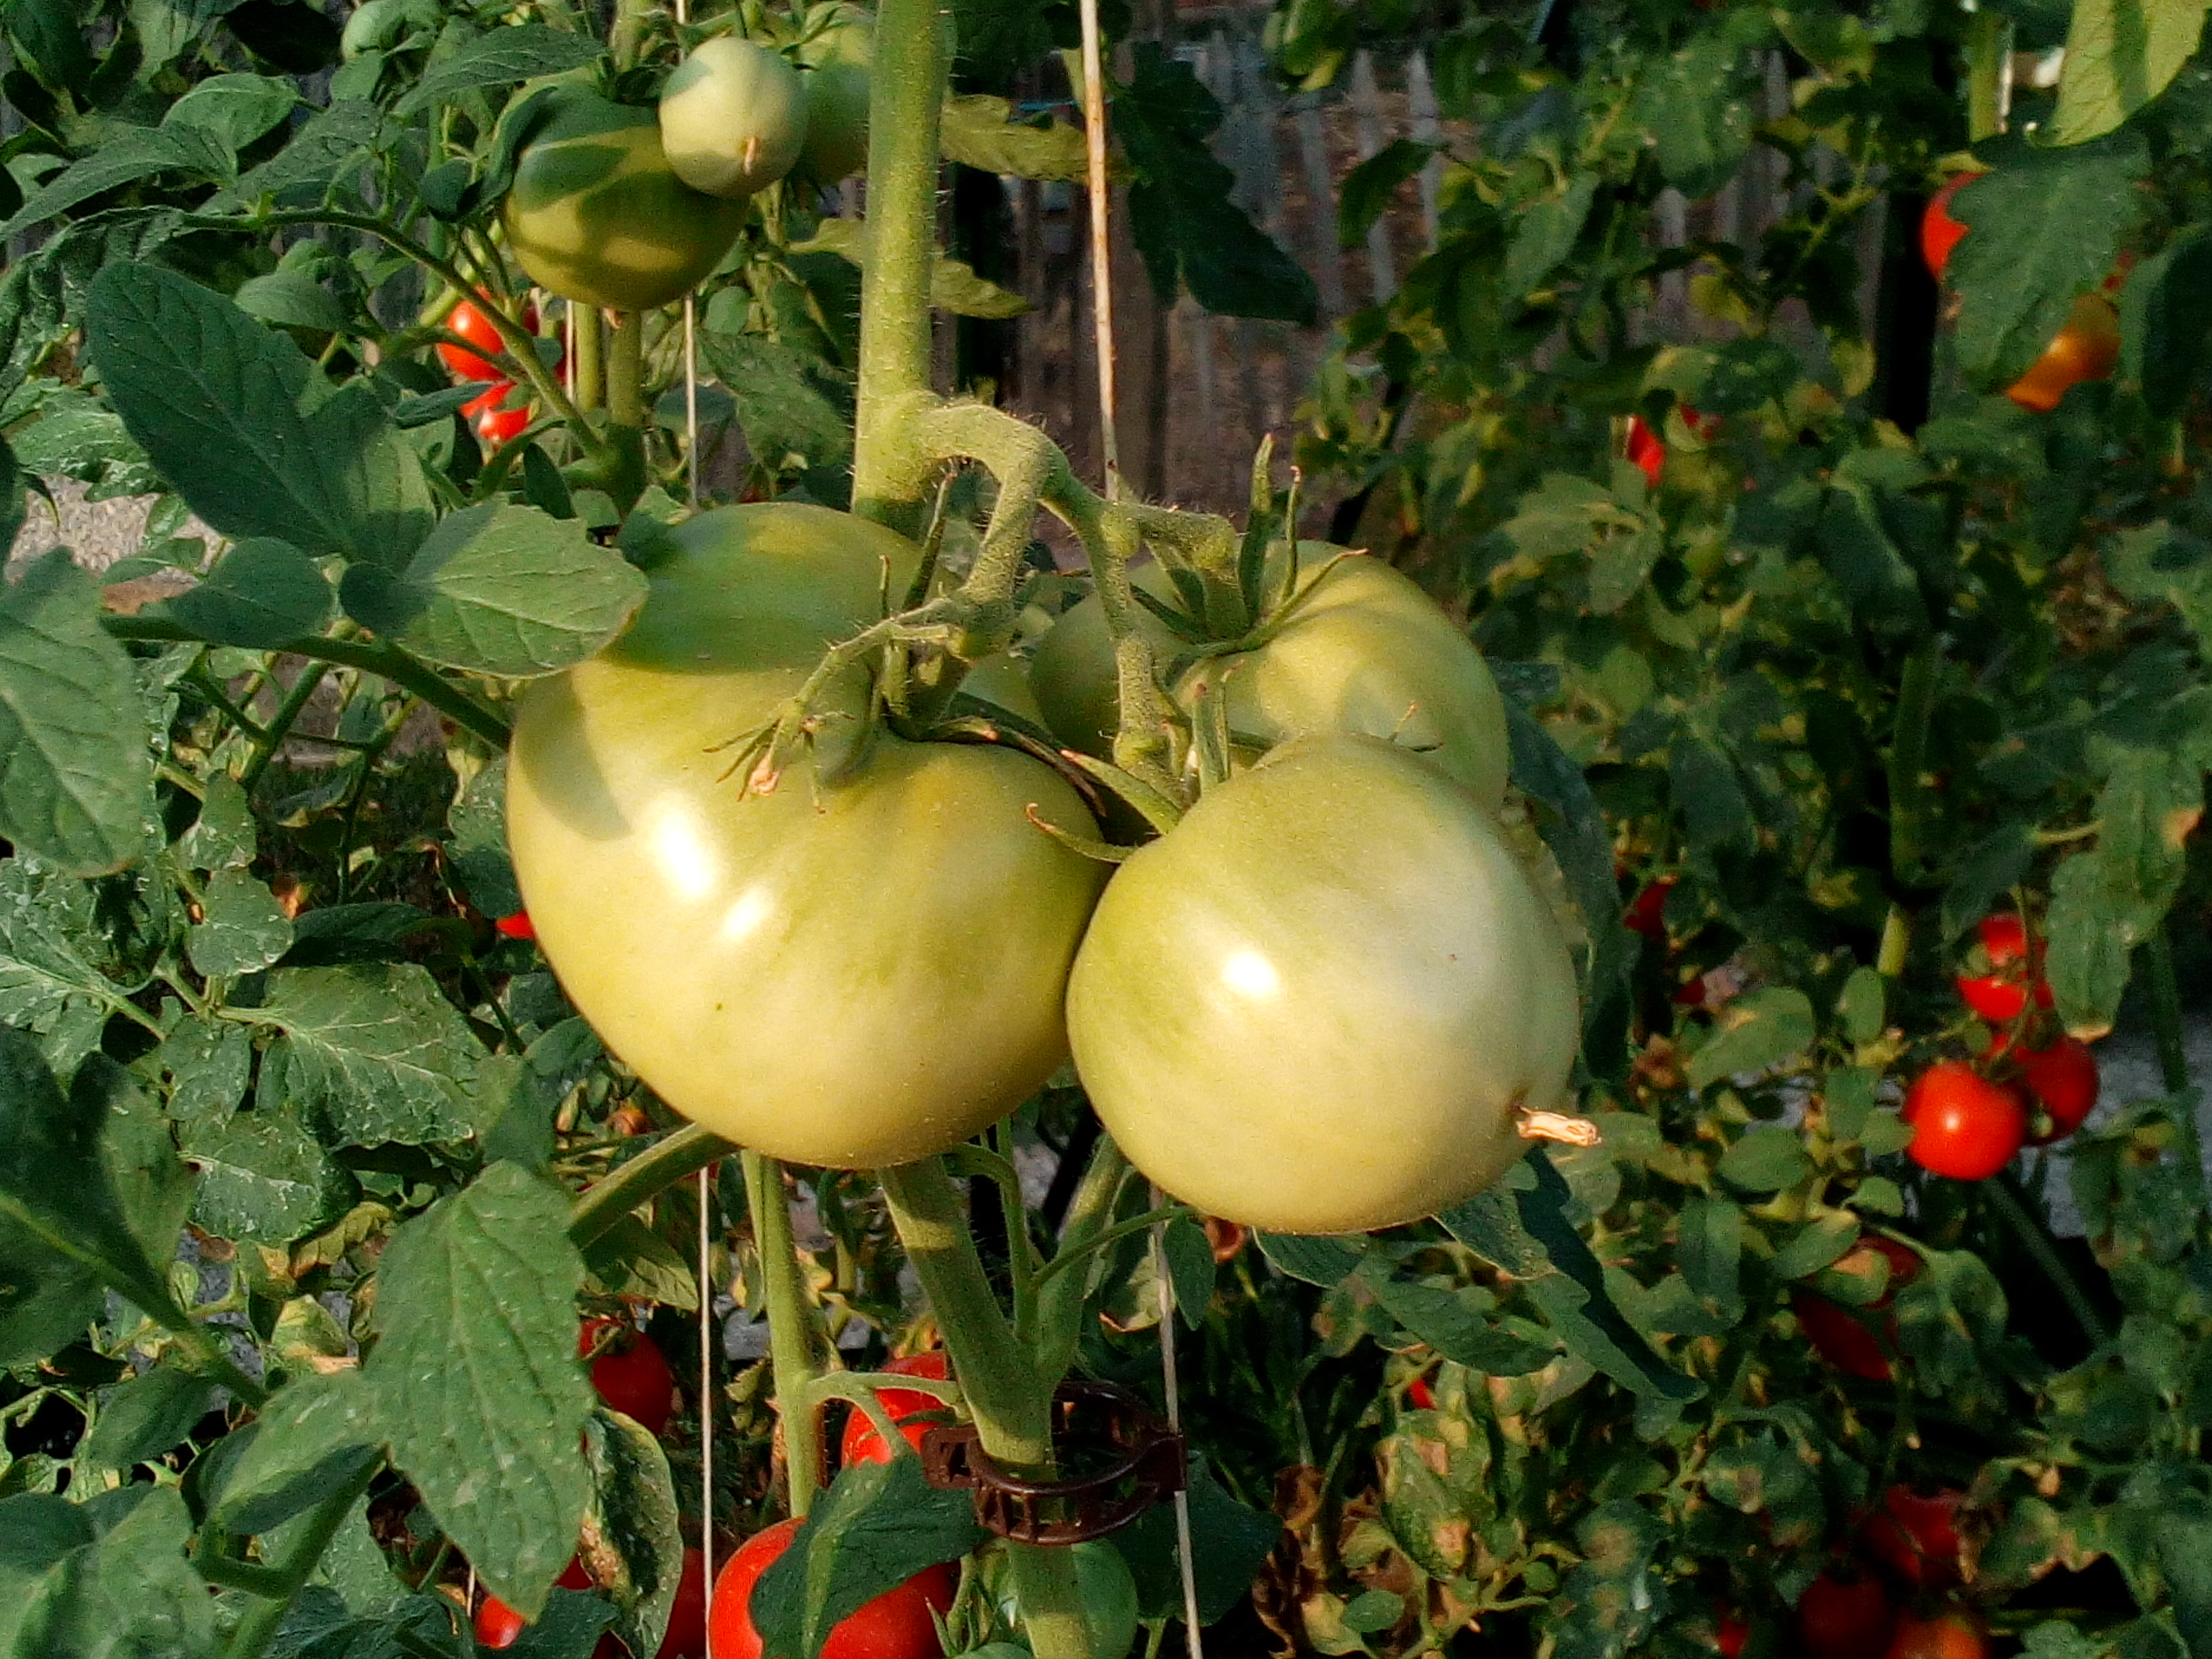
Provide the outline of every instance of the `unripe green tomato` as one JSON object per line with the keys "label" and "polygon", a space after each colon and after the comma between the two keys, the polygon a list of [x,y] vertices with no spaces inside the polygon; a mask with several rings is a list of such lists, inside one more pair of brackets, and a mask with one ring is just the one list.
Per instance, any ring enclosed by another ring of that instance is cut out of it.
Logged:
{"label": "unripe green tomato", "polygon": [[347,19],[341,34],[341,58],[349,64],[366,51],[383,49],[396,36],[403,17],[400,0],[366,0]]}
{"label": "unripe green tomato", "polygon": [[648,310],[678,300],[713,271],[744,227],[747,204],[704,195],[684,184],[669,167],[653,110],[615,103],[587,90],[564,90],[559,106],[522,149],[501,213],[510,248],[534,283],[574,302],[615,310]]}
{"label": "unripe green tomato", "polygon": [[[676,550],[653,566],[649,598],[629,629],[597,659],[531,686],[519,706],[507,799],[509,847],[538,940],[574,1003],[611,1048],[678,1112],[732,1139],[793,1162],[853,1168],[907,1162],[944,1150],[1013,1109],[1048,1079],[1066,1054],[1062,1002],[1066,972],[1102,880],[1098,869],[1034,827],[1025,808],[1088,835],[1083,803],[1057,775],[1013,750],[986,744],[910,744],[884,733],[847,776],[817,784],[801,762],[771,794],[744,796],[725,744],[769,720],[834,641],[878,617],[887,568],[891,592],[910,580],[918,550],[884,527],[818,507],[776,503],[718,509],[676,528]],[[850,744],[857,723],[831,717],[823,745]]]}
{"label": "unripe green tomato", "polygon": [[1213,1216],[1269,1231],[1322,1235],[1392,1226],[1437,1212],[1489,1187],[1522,1155],[1518,1109],[1559,1109],[1566,1097],[1579,1027],[1575,969],[1547,902],[1492,818],[1466,790],[1403,749],[1370,736],[1298,738],[1203,797],[1176,828],[1121,865],[1092,920],[1069,984],[1068,1024],[1078,1073],[1105,1127],[1137,1168],[1175,1196]]}
{"label": "unripe green tomato", "polygon": [[799,157],[806,131],[807,100],[799,71],[781,55],[741,38],[724,34],[701,44],[671,76],[661,94],[659,112],[662,143],[671,167],[684,184],[714,197],[733,198],[744,197],[784,178]]}
{"label": "unripe green tomato", "polygon": [[820,185],[834,184],[860,171],[866,164],[873,21],[860,7],[840,7],[841,17],[800,50],[809,118],[799,170]]}
{"label": "unripe green tomato", "polygon": [[1295,737],[1330,731],[1386,738],[1426,759],[1468,787],[1482,806],[1494,812],[1503,801],[1509,758],[1503,699],[1483,659],[1463,630],[1409,577],[1377,558],[1353,556],[1320,544],[1303,544],[1298,592],[1279,632],[1252,651],[1201,659],[1175,686],[1176,701],[1188,709],[1200,689],[1214,686],[1224,695],[1228,727],[1271,747]]}
{"label": "unripe green tomato", "polygon": [[[1093,592],[1057,618],[1037,646],[1031,660],[1030,685],[1049,729],[1064,743],[1080,752],[1104,758],[1109,755],[1119,718],[1118,682],[1112,641],[1102,604]],[[1151,611],[1139,608],[1133,618],[1137,630],[1151,646],[1156,667],[1164,669],[1182,643]],[[1157,565],[1145,565],[1131,572],[1134,585],[1164,599],[1175,597],[1168,577]]]}
{"label": "unripe green tomato", "polygon": [[[1140,1620],[1137,1588],[1126,1559],[1111,1541],[1095,1540],[1075,1544],[1069,1549],[1075,1568],[1085,1625],[1090,1633],[1092,1659],[1125,1659],[1135,1642]],[[1018,1626],[1021,1611],[1010,1571],[1001,1579],[1000,1614],[1008,1623]]]}

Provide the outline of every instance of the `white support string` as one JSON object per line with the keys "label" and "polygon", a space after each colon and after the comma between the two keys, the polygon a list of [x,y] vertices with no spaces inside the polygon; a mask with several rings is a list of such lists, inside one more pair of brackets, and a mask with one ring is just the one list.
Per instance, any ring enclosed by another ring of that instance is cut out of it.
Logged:
{"label": "white support string", "polygon": [[[699,1220],[698,1228],[700,1321],[700,1375],[699,1410],[702,1441],[701,1545],[705,1594],[710,1602],[714,1578],[713,1510],[714,1478],[713,1338],[714,1286],[708,1213],[711,1188],[708,1167],[697,1171]],[[705,1659],[714,1659],[711,1620],[706,1632]]]}
{"label": "white support string", "polygon": [[1112,266],[1109,226],[1110,196],[1103,56],[1097,0],[1081,0],[1080,11],[1093,300],[1105,495],[1109,501],[1120,500],[1122,492],[1116,416],[1116,380],[1112,286]]}
{"label": "white support string", "polygon": [[[1158,1328],[1165,1403],[1170,1431],[1181,1434],[1178,1372],[1174,1329],[1176,1306],[1173,1282],[1168,1268],[1165,1245],[1167,1223],[1157,1222],[1152,1231],[1152,1246],[1159,1307]],[[1176,1522],[1177,1551],[1183,1595],[1187,1651],[1191,1659],[1203,1659],[1203,1643],[1195,1579],[1188,1488],[1188,1483],[1172,1495]],[[1152,1206],[1159,1208],[1166,1200],[1158,1186],[1152,1188]]]}
{"label": "white support string", "polygon": [[[701,493],[696,337],[696,298],[688,292],[684,300],[684,353],[686,419],[686,466],[690,506],[696,511],[701,503]],[[678,27],[688,25],[688,0],[675,0],[674,16]]]}

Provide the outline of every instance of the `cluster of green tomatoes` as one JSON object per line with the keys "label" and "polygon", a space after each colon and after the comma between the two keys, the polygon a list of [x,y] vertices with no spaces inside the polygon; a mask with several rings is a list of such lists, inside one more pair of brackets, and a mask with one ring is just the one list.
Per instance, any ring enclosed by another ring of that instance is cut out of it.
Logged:
{"label": "cluster of green tomatoes", "polygon": [[1060,751],[1104,755],[1121,721],[1114,646],[1096,594],[1048,622],[1031,653],[980,663],[966,684],[1048,742],[948,741],[891,729],[872,671],[856,664],[809,714],[812,762],[767,781],[732,763],[737,741],[775,720],[834,643],[877,622],[920,568],[921,549],[885,526],[817,507],[779,501],[714,509],[676,526],[648,562],[650,595],[628,630],[597,659],[529,688],[519,708],[507,791],[508,837],[535,935],[580,1013],[675,1110],[733,1140],[793,1163],[861,1169],[938,1154],[1018,1108],[1071,1060],[1106,1127],[1141,1172],[1201,1212],[1279,1232],[1332,1233],[1392,1225],[1437,1212],[1490,1185],[1520,1155],[1533,1120],[1565,1104],[1578,1038],[1577,986],[1565,934],[1521,846],[1501,823],[1508,756],[1501,694],[1465,632],[1405,576],[1378,561],[1310,544],[1276,548],[1263,602],[1225,626],[1155,568],[1139,573],[1163,597],[1138,623],[1154,654],[1169,735],[1188,751],[1191,717],[1212,700],[1233,758],[1162,834],[1102,860],[1099,822],[1127,828]]}

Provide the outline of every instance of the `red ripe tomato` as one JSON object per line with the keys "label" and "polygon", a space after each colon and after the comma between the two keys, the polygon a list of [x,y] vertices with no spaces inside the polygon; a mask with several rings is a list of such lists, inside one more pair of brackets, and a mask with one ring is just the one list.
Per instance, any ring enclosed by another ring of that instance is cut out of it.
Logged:
{"label": "red ripe tomato", "polygon": [[1954,1488],[1925,1497],[1899,1484],[1885,1493],[1881,1508],[1869,1516],[1860,1531],[1859,1546],[1863,1553],[1894,1573],[1904,1584],[1914,1589],[1942,1589],[1960,1582],[1960,1541],[1954,1522],[1965,1493]]}
{"label": "red ripe tomato", "polygon": [[1932,276],[1941,282],[1953,252],[1968,228],[1948,210],[1958,192],[1981,174],[1974,171],[1953,175],[1929,202],[1921,226],[1921,246],[1924,259]]}
{"label": "red ripe tomato", "polygon": [[1662,441],[1640,416],[1631,416],[1628,425],[1626,458],[1644,473],[1650,487],[1656,488],[1660,481],[1665,458],[1665,448]]}
{"label": "red ripe tomato", "polygon": [[[822,1650],[821,1659],[940,1659],[942,1650],[933,1614],[950,1609],[957,1590],[957,1575],[951,1566],[941,1564],[927,1569],[871,1601],[836,1626]],[[709,1615],[714,1659],[760,1659],[764,1645],[751,1620],[750,1601],[757,1580],[787,1547],[801,1522],[790,1518],[753,1535],[731,1559],[717,1577]]]}
{"label": "red ripe tomato", "polygon": [[2100,1081],[2097,1062],[2087,1044],[2071,1036],[2063,1036],[2044,1048],[2021,1050],[2018,1055],[2019,1080],[2050,1121],[2047,1132],[2033,1136],[2033,1144],[2043,1145],[2069,1134],[2078,1129],[2099,1098]]}
{"label": "red ripe tomato", "polygon": [[700,1549],[688,1547],[684,1550],[678,1584],[666,1632],[654,1659],[707,1659],[708,1590],[704,1556]]}
{"label": "red ripe tomato", "polygon": [[[522,1615],[496,1597],[488,1594],[474,1615],[472,1626],[477,1644],[488,1650],[501,1650],[514,1645],[527,1625]],[[591,1589],[592,1583],[579,1558],[574,1558],[556,1581],[557,1587],[578,1590]],[[614,1638],[604,1636],[595,1648],[593,1659],[617,1659],[620,1650]]]}
{"label": "red ripe tomato", "polygon": [[1667,896],[1677,880],[1670,876],[1659,878],[1645,886],[1629,904],[1624,915],[1624,925],[1628,930],[1656,940],[1663,940],[1666,937],[1664,910]]}
{"label": "red ripe tomato", "polygon": [[[930,1423],[908,1420],[918,1414],[942,1409],[943,1402],[933,1396],[916,1390],[883,1389],[878,1399],[904,1438],[918,1451]],[[894,1455],[865,1413],[855,1407],[849,1414],[841,1441],[843,1462],[890,1462]],[[884,1371],[944,1382],[949,1379],[948,1358],[940,1349],[891,1361],[883,1367]]]}
{"label": "red ripe tomato", "polygon": [[[578,1357],[589,1358],[592,1381],[605,1403],[634,1419],[656,1437],[663,1431],[673,1409],[674,1378],[666,1361],[651,1339],[618,1321],[597,1318],[585,1321],[579,1337]],[[601,1333],[617,1333],[615,1342],[601,1350]],[[625,1343],[619,1334],[629,1334]]]}
{"label": "red ripe tomato", "polygon": [[[488,356],[480,356],[455,344],[440,343],[436,349],[440,357],[456,377],[469,381],[491,381],[503,379],[502,372],[487,357],[495,357],[506,349],[494,323],[477,301],[465,300],[457,304],[447,319],[447,329]],[[538,323],[535,307],[526,306],[521,323],[526,329],[534,331]]]}
{"label": "red ripe tomato", "polygon": [[1870,1577],[1846,1578],[1825,1571],[1806,1589],[1796,1607],[1797,1652],[1806,1659],[1874,1659],[1883,1653],[1892,1632],[1895,1614],[1879,1581]]}
{"label": "red ripe tomato", "polygon": [[1906,1096],[1901,1116],[1917,1133],[1905,1150],[1914,1161],[1932,1173],[1958,1180],[1984,1180],[2004,1168],[2025,1143],[2027,1112],[2017,1093],[1984,1077],[1964,1061],[1947,1060],[1932,1065],[1913,1083]]}
{"label": "red ripe tomato", "polygon": [[1425,1376],[1416,1376],[1408,1386],[1407,1397],[1408,1404],[1416,1409],[1432,1410],[1436,1408],[1436,1401],[1432,1388]]}
{"label": "red ripe tomato", "polygon": [[1852,1255],[1870,1250],[1881,1254],[1889,1264],[1887,1286],[1881,1295],[1863,1310],[1853,1310],[1812,1291],[1799,1291],[1793,1298],[1793,1309],[1809,1344],[1824,1360],[1848,1375],[1869,1382],[1886,1382],[1891,1380],[1897,1333],[1894,1318],[1885,1321],[1879,1334],[1868,1322],[1868,1316],[1879,1314],[1889,1307],[1897,1291],[1919,1273],[1920,1259],[1907,1247],[1876,1235],[1863,1235]]}
{"label": "red ripe tomato", "polygon": [[2002,913],[1985,917],[1978,926],[1982,952],[1989,969],[1983,975],[1957,976],[1956,984],[1962,998],[1978,1016],[1993,1025],[2008,1024],[2027,1011],[2031,995],[2039,1007],[2049,1008],[2053,996],[2041,973],[2042,951],[2039,945],[2032,953],[2024,922],[2017,914]]}
{"label": "red ripe tomato", "polygon": [[513,382],[502,380],[493,382],[485,392],[463,405],[462,413],[471,420],[480,441],[485,448],[495,448],[521,433],[530,424],[531,412],[527,405],[510,409],[501,406],[514,388]]}
{"label": "red ripe tomato", "polygon": [[1990,1649],[1987,1635],[1978,1620],[1963,1611],[1948,1610],[1933,1619],[1923,1620],[1909,1613],[1899,1616],[1884,1659],[1986,1659]]}
{"label": "red ripe tomato", "polygon": [[536,939],[535,931],[526,911],[519,911],[510,915],[499,918],[495,922],[495,930],[505,938],[528,940]]}
{"label": "red ripe tomato", "polygon": [[1729,1614],[1721,1618],[1717,1629],[1714,1644],[1725,1659],[1738,1659],[1749,1638],[1750,1626],[1742,1620]]}

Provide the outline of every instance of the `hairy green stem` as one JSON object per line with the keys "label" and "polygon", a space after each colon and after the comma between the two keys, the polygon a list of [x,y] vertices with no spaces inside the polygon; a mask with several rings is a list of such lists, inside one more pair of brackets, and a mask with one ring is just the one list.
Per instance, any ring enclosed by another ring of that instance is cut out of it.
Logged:
{"label": "hairy green stem", "polygon": [[226,1652],[226,1659],[258,1659],[281,1627],[296,1596],[306,1583],[354,1504],[368,1489],[382,1465],[372,1459],[359,1475],[310,1510],[283,1560],[274,1565],[277,1577],[267,1589],[255,1591],[263,1598],[242,1613]]}
{"label": "hairy green stem", "polygon": [[1968,63],[1968,127],[1970,142],[1978,143],[2004,131],[2003,82],[2010,42],[2010,21],[2002,12],[1985,4],[1975,11],[1970,22],[1966,49]]}
{"label": "hairy green stem", "polygon": [[[939,1326],[984,1450],[1002,1463],[1027,1474],[1048,1474],[1052,1468],[1051,1397],[1059,1377],[1044,1374],[1031,1360],[993,1293],[967,1224],[962,1199],[940,1160],[931,1159],[878,1171],[894,1223]],[[1071,1553],[1009,1541],[1009,1554],[1030,1644],[1036,1659],[1094,1659]]]}
{"label": "hairy green stem", "polygon": [[576,405],[582,411],[599,410],[605,399],[604,336],[599,313],[596,308],[569,301],[568,308],[574,332],[573,380]]}
{"label": "hairy green stem", "polygon": [[[278,652],[374,672],[433,706],[496,749],[504,750],[511,736],[507,724],[501,716],[443,678],[435,669],[392,645],[312,635],[289,641],[274,648]],[[102,615],[101,623],[112,635],[121,640],[158,642],[198,642],[199,636],[175,623],[158,617]]]}
{"label": "hairy green stem", "polygon": [[780,1163],[748,1149],[741,1155],[757,1255],[761,1262],[769,1324],[775,1395],[780,1408],[787,1472],[789,1508],[793,1516],[805,1517],[820,1486],[823,1470],[819,1407],[812,1386],[823,1370],[814,1310],[805,1296]]}
{"label": "hairy green stem", "polygon": [[867,179],[868,250],[863,274],[853,495],[856,511],[911,534],[918,531],[922,489],[908,483],[904,440],[892,404],[908,394],[929,391],[932,347],[929,292],[934,257],[941,108],[949,70],[948,22],[940,0],[882,0],[874,33]]}
{"label": "hairy green stem", "polygon": [[665,1137],[648,1151],[627,1162],[581,1195],[573,1209],[568,1231],[571,1243],[586,1249],[644,1203],[712,1163],[738,1152],[737,1146],[693,1123]]}

